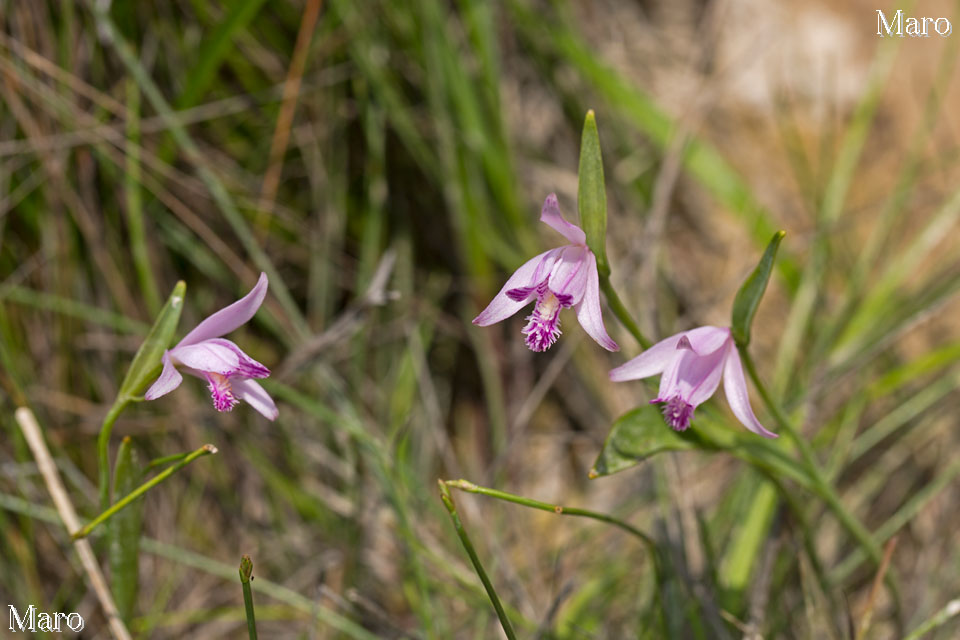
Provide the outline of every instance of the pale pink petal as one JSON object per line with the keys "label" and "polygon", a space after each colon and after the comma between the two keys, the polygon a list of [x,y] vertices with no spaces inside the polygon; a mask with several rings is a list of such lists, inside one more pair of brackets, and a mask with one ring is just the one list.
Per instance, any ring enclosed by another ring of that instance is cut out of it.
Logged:
{"label": "pale pink petal", "polygon": [[274,421],[278,416],[278,410],[274,402],[267,392],[263,388],[263,387],[253,380],[243,378],[230,381],[236,396],[247,403],[269,420]]}
{"label": "pale pink petal", "polygon": [[203,344],[210,344],[225,348],[233,352],[238,357],[238,365],[234,375],[238,375],[250,378],[263,378],[268,377],[270,373],[269,369],[249,356],[237,345],[229,340],[221,338],[206,340]]}
{"label": "pale pink petal", "polygon": [[[658,392],[657,400],[662,401],[668,401],[671,397],[682,395],[683,388],[680,382],[680,373],[685,359],[697,357],[691,351],[679,349],[675,349],[675,357],[669,360],[661,376]],[[682,335],[678,340],[678,344],[682,339]]]}
{"label": "pale pink petal", "polygon": [[759,423],[751,407],[747,388],[740,357],[736,347],[731,344],[726,358],[724,368],[724,386],[727,399],[733,413],[742,424],[754,433],[769,438],[777,438],[777,434],[770,432]]}
{"label": "pale pink petal", "polygon": [[594,256],[586,247],[576,246],[567,246],[562,248],[559,260],[551,272],[548,282],[548,288],[567,306],[577,305],[583,298],[589,277],[588,263],[596,264]]}
{"label": "pale pink petal", "polygon": [[564,219],[560,211],[558,201],[556,195],[552,193],[546,197],[543,205],[540,220],[548,225],[563,235],[571,244],[585,245],[586,241],[585,235],[582,229],[578,226],[568,222]]}
{"label": "pale pink petal", "polygon": [[[515,271],[487,307],[473,320],[473,324],[481,326],[487,326],[503,320],[511,316],[529,303],[530,298],[517,300],[506,294],[512,290],[533,287],[547,277],[562,249],[553,249],[538,255],[528,261]],[[529,295],[533,296],[535,292],[531,291]]]}
{"label": "pale pink petal", "polygon": [[691,350],[683,360],[678,375],[682,396],[692,407],[697,407],[711,397],[718,387],[723,373],[726,351],[726,347],[715,351],[705,356],[698,356]]}
{"label": "pale pink petal", "polygon": [[623,381],[640,379],[663,373],[671,361],[679,361],[680,355],[677,349],[677,344],[685,332],[681,332],[666,338],[655,344],[633,359],[609,372],[609,376],[612,381]]}
{"label": "pale pink petal", "polygon": [[579,302],[576,307],[577,318],[585,332],[589,335],[602,347],[613,352],[619,351],[619,347],[607,334],[603,320],[600,302],[598,275],[595,257],[590,253],[583,262],[585,263],[583,269],[586,273],[584,291]]}
{"label": "pale pink petal", "polygon": [[678,344],[678,348],[684,348],[689,349],[701,357],[715,352],[726,344],[731,338],[731,334],[730,329],[725,327],[703,326],[685,332],[683,338]]}
{"label": "pale pink petal", "polygon": [[163,368],[159,377],[144,394],[145,400],[154,400],[176,389],[182,383],[182,376],[175,367],[169,355],[166,351],[162,357]]}
{"label": "pale pink petal", "polygon": [[171,357],[191,369],[202,372],[216,373],[226,376],[237,373],[239,369],[240,361],[238,355],[231,349],[208,340],[198,344],[176,347],[169,352]]}
{"label": "pale pink petal", "polygon": [[259,280],[252,290],[245,296],[236,302],[207,317],[181,340],[177,347],[196,344],[207,339],[219,337],[231,332],[249,321],[261,305],[266,295],[268,286],[268,280],[265,273],[261,273]]}

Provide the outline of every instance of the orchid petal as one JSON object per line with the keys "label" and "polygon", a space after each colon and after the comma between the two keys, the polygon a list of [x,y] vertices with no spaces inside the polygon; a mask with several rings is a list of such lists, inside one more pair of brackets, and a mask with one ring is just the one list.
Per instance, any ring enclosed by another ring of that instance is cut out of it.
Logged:
{"label": "orchid petal", "polygon": [[[680,380],[680,374],[684,359],[695,358],[696,356],[690,351],[674,349],[674,357],[669,360],[661,376],[658,393],[657,400],[663,401],[667,401],[675,395],[682,395],[682,386]],[[678,340],[678,345],[682,339],[682,335]]]}
{"label": "orchid petal", "polygon": [[592,261],[595,266],[595,256],[584,247],[572,245],[562,248],[558,262],[549,276],[548,287],[559,299],[566,300],[568,305],[576,305],[583,299],[589,275],[587,263]]}
{"label": "orchid petal", "polygon": [[586,245],[586,240],[585,233],[580,227],[565,220],[560,211],[557,196],[551,192],[546,198],[542,208],[540,220],[563,235],[570,243],[578,245]]}
{"label": "orchid petal", "polygon": [[176,347],[170,351],[170,355],[185,366],[200,372],[215,373],[226,376],[238,373],[240,366],[240,358],[233,350],[209,340],[196,344]]}
{"label": "orchid petal", "polygon": [[[473,324],[481,326],[487,326],[503,320],[513,315],[529,303],[529,298],[518,300],[511,298],[506,292],[516,289],[532,287],[547,277],[563,248],[550,250],[536,256],[525,263],[514,272],[488,306],[473,320]],[[530,296],[534,295],[535,291],[531,290]]]}
{"label": "orchid petal", "polygon": [[731,335],[730,328],[710,326],[703,326],[685,332],[677,347],[692,350],[697,356],[705,356],[715,352],[726,344],[730,339]]}
{"label": "orchid petal", "polygon": [[269,420],[273,421],[278,417],[278,410],[273,400],[260,384],[255,381],[250,379],[242,378],[230,381],[236,396],[250,405],[257,411]]}
{"label": "orchid petal", "polygon": [[613,381],[623,381],[640,379],[664,373],[670,362],[678,358],[677,345],[680,339],[686,332],[680,332],[658,342],[633,359],[609,372],[609,378]]}
{"label": "orchid petal", "polygon": [[609,337],[604,325],[600,303],[599,292],[598,272],[595,256],[591,252],[585,259],[585,271],[586,275],[583,295],[576,307],[577,318],[585,332],[589,335],[602,347],[613,352],[619,351],[619,345]]}
{"label": "orchid petal", "polygon": [[711,397],[719,386],[724,368],[726,350],[718,349],[712,353],[705,356],[697,356],[692,352],[682,361],[679,373],[680,385],[682,389],[681,394],[691,406],[697,407]]}
{"label": "orchid petal", "polygon": [[249,356],[237,345],[229,340],[221,338],[206,340],[204,344],[210,344],[225,348],[233,352],[238,357],[238,365],[234,374],[235,375],[251,378],[264,378],[270,375],[269,369]]}
{"label": "orchid petal", "polygon": [[178,372],[173,363],[168,351],[166,351],[162,357],[163,368],[160,375],[157,379],[146,392],[143,397],[147,400],[154,400],[176,389],[182,382],[182,375]]}
{"label": "orchid petal", "polygon": [[265,273],[261,273],[258,282],[248,294],[239,300],[207,317],[183,338],[177,346],[179,347],[196,344],[209,339],[219,337],[231,332],[250,320],[262,304],[267,292],[268,280]]}
{"label": "orchid petal", "polygon": [[744,426],[756,434],[769,438],[777,438],[777,434],[770,432],[759,423],[751,407],[747,388],[740,357],[735,345],[731,345],[724,364],[724,388],[727,399],[733,413]]}

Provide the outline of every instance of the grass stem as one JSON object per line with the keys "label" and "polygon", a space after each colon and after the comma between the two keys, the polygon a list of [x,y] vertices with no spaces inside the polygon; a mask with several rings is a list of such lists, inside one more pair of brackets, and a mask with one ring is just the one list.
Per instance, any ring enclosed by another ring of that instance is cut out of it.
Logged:
{"label": "grass stem", "polygon": [[464,527],[461,521],[447,484],[443,480],[438,480],[441,494],[441,499],[448,512],[459,537],[495,609],[505,634],[509,640],[516,640],[516,635],[491,582],[485,571]]}

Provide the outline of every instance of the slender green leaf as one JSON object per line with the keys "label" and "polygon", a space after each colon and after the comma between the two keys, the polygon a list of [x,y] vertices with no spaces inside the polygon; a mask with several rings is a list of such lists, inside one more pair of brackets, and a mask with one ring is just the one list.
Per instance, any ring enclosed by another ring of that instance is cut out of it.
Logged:
{"label": "slender green leaf", "polygon": [[658,453],[666,451],[676,451],[700,448],[699,437],[693,430],[678,432],[666,425],[658,408],[651,405],[644,405],[627,413],[616,420],[590,473],[590,477],[606,476],[629,468]]}
{"label": "slender green leaf", "polygon": [[786,232],[781,230],[775,233],[757,266],[741,287],[734,300],[732,314],[732,333],[735,340],[739,345],[745,346],[749,344],[752,321],[765,291],[771,274],[779,246]]}
{"label": "slender green leaf", "polygon": [[580,221],[586,235],[587,244],[596,257],[598,270],[602,277],[610,274],[610,267],[606,255],[605,244],[607,213],[604,177],[599,135],[593,110],[589,110],[586,115],[582,133],[579,163],[578,206]]}
{"label": "slender green leaf", "polygon": [[161,356],[173,338],[183,306],[186,285],[183,281],[179,281],[157,317],[151,330],[138,350],[122,383],[118,394],[119,398],[131,398],[140,394],[157,376],[161,368]]}
{"label": "slender green leaf", "polygon": [[761,548],[768,536],[778,502],[777,490],[774,484],[761,478],[751,499],[749,510],[741,523],[735,528],[732,540],[723,558],[720,568],[719,578],[725,587],[741,595],[747,589],[756,561],[760,557]]}
{"label": "slender green leaf", "polygon": [[960,342],[954,342],[936,348],[887,372],[869,386],[868,391],[869,395],[874,398],[881,397],[895,391],[919,378],[937,371],[960,360]]}
{"label": "slender green leaf", "polygon": [[[120,512],[108,523],[109,557],[111,572],[111,585],[118,609],[123,620],[129,624],[135,612],[139,588],[139,546],[142,527],[143,497],[136,499],[127,509]],[[140,482],[142,472],[129,437],[125,437],[118,451],[115,468],[114,485],[118,493],[125,495],[133,491]]]}

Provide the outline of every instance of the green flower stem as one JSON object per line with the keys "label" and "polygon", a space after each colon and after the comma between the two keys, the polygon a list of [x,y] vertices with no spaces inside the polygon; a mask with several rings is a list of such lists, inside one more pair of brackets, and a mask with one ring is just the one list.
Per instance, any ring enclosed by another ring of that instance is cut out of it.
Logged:
{"label": "green flower stem", "polygon": [[118,417],[130,402],[130,398],[118,396],[106,415],[102,424],[98,437],[99,490],[100,511],[104,511],[110,506],[111,498],[109,448],[110,436],[114,425]]}
{"label": "green flower stem", "polygon": [[448,487],[442,480],[438,480],[442,501],[448,512],[459,537],[477,573],[481,580],[494,607],[505,634],[509,640],[516,640],[516,635],[491,582],[485,571],[475,550],[463,526]]}
{"label": "green flower stem", "polygon": [[657,603],[662,605],[660,593],[663,586],[663,573],[658,549],[655,542],[641,530],[623,521],[606,514],[578,508],[566,507],[534,500],[494,489],[479,486],[464,479],[441,482],[447,486],[456,488],[466,492],[483,495],[528,507],[557,514],[588,518],[613,525],[638,538],[646,547],[651,559],[657,588],[654,592]]}
{"label": "green flower stem", "polygon": [[108,508],[72,536],[75,540],[88,536],[94,528],[108,519],[152,488],[160,483],[197,458],[216,453],[217,449],[212,445],[206,444],[185,457],[179,462],[162,471]]}
{"label": "green flower stem", "polygon": [[157,467],[180,461],[187,457],[192,452],[184,452],[175,454],[154,459],[148,462],[146,466],[147,470]]}
{"label": "green flower stem", "polygon": [[566,507],[538,501],[498,490],[480,486],[466,480],[446,480],[445,485],[471,493],[483,495],[560,515],[578,516],[593,519],[611,524],[631,534],[639,539],[652,550],[656,548],[654,541],[642,531],[623,521],[606,514],[578,508]]}
{"label": "green flower stem", "polygon": [[622,325],[626,328],[637,341],[643,349],[648,349],[652,344],[643,334],[638,326],[616,292],[611,283],[608,275],[600,275],[600,288],[604,292],[608,305]]}
{"label": "green flower stem", "polygon": [[757,373],[754,363],[745,347],[738,345],[738,349],[749,376],[760,394],[762,399],[781,430],[789,435],[799,449],[812,484],[812,489],[821,497],[843,526],[857,540],[873,561],[878,567],[882,560],[882,554],[879,546],[870,533],[856,517],[845,508],[831,483],[824,476],[817,463],[809,443],[799,434],[774,401]]}
{"label": "green flower stem", "polygon": [[257,640],[257,635],[252,594],[250,583],[252,579],[253,566],[252,561],[249,556],[244,555],[241,560],[239,568],[240,579],[242,587],[249,638],[251,640]]}

